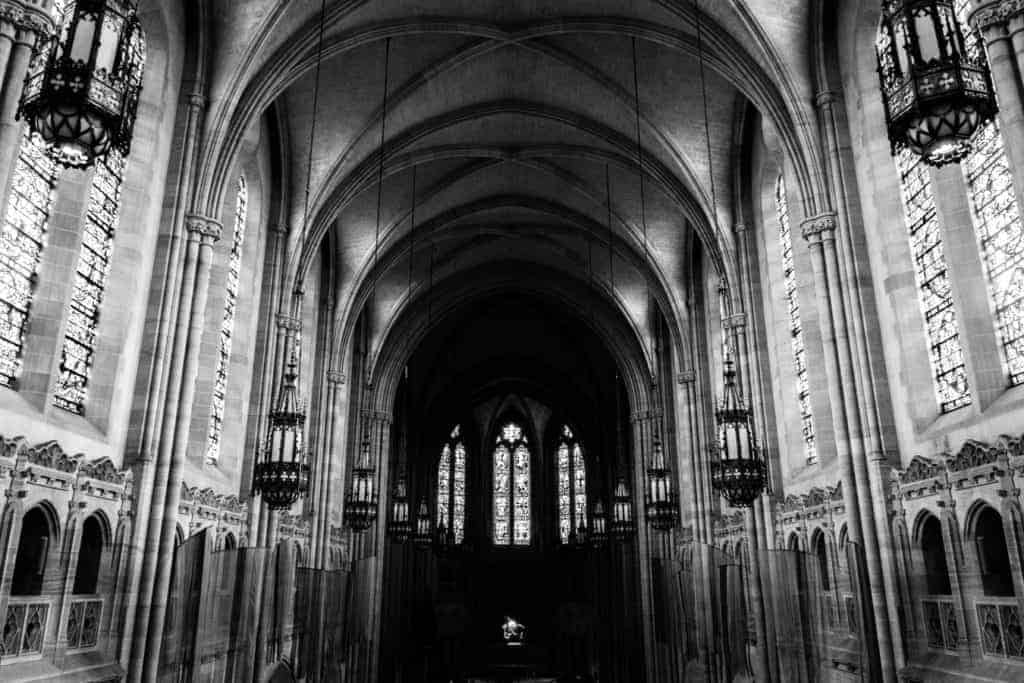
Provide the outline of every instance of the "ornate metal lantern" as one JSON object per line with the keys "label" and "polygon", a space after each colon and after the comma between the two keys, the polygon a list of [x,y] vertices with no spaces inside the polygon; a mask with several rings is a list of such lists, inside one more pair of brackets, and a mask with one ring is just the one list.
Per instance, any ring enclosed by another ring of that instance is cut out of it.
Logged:
{"label": "ornate metal lantern", "polygon": [[422,547],[429,547],[434,541],[432,523],[428,503],[424,497],[419,506],[416,518],[416,529],[413,538],[415,544]]}
{"label": "ornate metal lantern", "polygon": [[645,504],[647,520],[654,529],[661,531],[668,531],[676,526],[678,519],[678,511],[677,500],[671,486],[671,480],[670,471],[666,466],[661,442],[659,437],[655,435],[653,445],[653,452],[651,464],[647,471],[647,479],[648,487]]}
{"label": "ornate metal lantern", "polygon": [[727,355],[724,361],[724,394],[723,399],[715,414],[718,433],[718,443],[713,449],[711,468],[711,481],[714,488],[734,507],[749,507],[763,492],[766,480],[766,467],[755,441],[751,411],[746,407],[735,382],[736,373],[733,360]]}
{"label": "ornate metal lantern", "polygon": [[391,517],[388,526],[388,533],[396,542],[403,543],[408,540],[412,532],[412,523],[410,519],[409,501],[407,495],[404,478],[398,481],[392,498]]}
{"label": "ornate metal lantern", "polygon": [[607,522],[604,507],[602,502],[599,499],[594,505],[591,516],[591,526],[589,534],[589,541],[592,546],[597,547],[603,546],[607,541],[608,536],[607,527]]}
{"label": "ornate metal lantern", "polygon": [[970,31],[966,39],[958,20],[953,0],[884,0],[876,42],[879,75],[888,131],[893,152],[906,148],[921,156],[926,163],[937,166],[962,160],[971,149],[970,139],[978,128],[995,117],[997,106],[984,50]]}
{"label": "ornate metal lantern", "polygon": [[297,384],[297,358],[293,351],[287,365],[276,407],[269,415],[269,432],[266,445],[254,468],[253,490],[260,493],[264,501],[271,510],[288,510],[299,498],[309,491],[310,470],[306,457],[304,438],[305,412],[298,399]]}
{"label": "ornate metal lantern", "polygon": [[345,519],[349,528],[358,533],[368,530],[377,518],[378,494],[374,484],[375,470],[371,462],[370,450],[369,425],[365,425],[364,436],[361,446],[359,460],[353,468],[351,486],[346,499],[345,510]]}
{"label": "ornate metal lantern", "polygon": [[126,156],[129,151],[141,88],[145,59],[143,38],[134,0],[69,0],[64,9],[58,30],[41,45],[27,71],[19,114],[50,148],[51,155],[61,164],[71,167],[87,167],[114,148]]}
{"label": "ornate metal lantern", "polygon": [[632,505],[629,492],[624,478],[620,478],[614,490],[613,497],[612,533],[619,539],[626,538],[634,532],[634,524],[632,516]]}

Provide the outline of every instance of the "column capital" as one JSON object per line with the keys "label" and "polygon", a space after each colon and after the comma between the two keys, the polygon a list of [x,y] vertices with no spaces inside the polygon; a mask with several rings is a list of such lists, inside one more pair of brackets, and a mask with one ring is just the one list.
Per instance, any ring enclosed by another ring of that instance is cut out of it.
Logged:
{"label": "column capital", "polygon": [[196,214],[188,214],[186,217],[186,227],[190,235],[195,235],[201,239],[206,238],[212,242],[216,242],[220,239],[223,229],[222,224],[216,219]]}
{"label": "column capital", "polygon": [[692,383],[696,381],[696,374],[695,370],[691,369],[686,369],[679,372],[677,376],[677,382],[680,384],[685,384]]}
{"label": "column capital", "polygon": [[727,330],[740,330],[746,327],[746,318],[745,313],[735,313],[737,314],[727,315],[722,320],[722,325]]}
{"label": "column capital", "polygon": [[329,371],[327,374],[327,380],[328,384],[333,385],[342,385],[346,384],[347,380],[346,376],[344,373],[336,371]]}
{"label": "column capital", "polygon": [[747,231],[747,226],[743,220],[737,220],[734,225],[734,230],[737,234],[741,234]]}
{"label": "column capital", "polygon": [[199,109],[205,108],[208,100],[206,96],[199,92],[192,92],[188,98],[188,103],[191,107]]}
{"label": "column capital", "polygon": [[278,314],[276,317],[276,323],[278,328],[286,331],[297,332],[301,330],[301,320],[297,318],[283,314]]}
{"label": "column capital", "polygon": [[815,94],[814,101],[816,108],[822,108],[833,105],[837,100],[837,93],[832,90],[823,90]]}
{"label": "column capital", "polygon": [[289,226],[285,223],[275,223],[270,224],[269,228],[272,233],[278,235],[285,235],[289,233]]}
{"label": "column capital", "polygon": [[836,227],[836,215],[833,211],[810,217],[801,222],[801,233],[804,239],[808,241],[813,241],[816,239],[827,239],[834,231]]}
{"label": "column capital", "polygon": [[969,24],[983,34],[995,28],[1000,31],[999,37],[1005,34],[1006,24],[1010,21],[1024,15],[1024,0],[992,0],[977,7],[969,16]]}
{"label": "column capital", "polygon": [[42,36],[51,34],[55,29],[55,23],[47,10],[43,7],[44,3],[39,0],[27,2],[23,0],[0,0],[0,21],[8,22],[17,29],[27,31]]}

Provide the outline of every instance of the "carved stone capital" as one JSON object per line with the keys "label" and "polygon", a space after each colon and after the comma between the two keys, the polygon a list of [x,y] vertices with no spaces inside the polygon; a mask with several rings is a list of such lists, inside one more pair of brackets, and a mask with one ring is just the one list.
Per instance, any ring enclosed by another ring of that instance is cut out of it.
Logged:
{"label": "carved stone capital", "polygon": [[299,332],[301,329],[301,321],[300,319],[283,314],[278,314],[276,317],[276,323],[278,328],[286,331],[295,332]]}
{"label": "carved stone capital", "polygon": [[329,371],[327,374],[327,382],[332,385],[342,385],[346,384],[347,380],[345,373],[334,371]]}
{"label": "carved stone capital", "polygon": [[804,239],[808,241],[812,241],[812,239],[826,239],[834,233],[836,226],[836,214],[831,212],[805,219],[801,224],[801,233]]}
{"label": "carved stone capital", "polygon": [[722,320],[723,327],[727,330],[740,330],[745,328],[746,322],[745,313],[736,313],[736,314],[725,316]]}
{"label": "carved stone capital", "polygon": [[270,226],[270,231],[277,235],[284,235],[288,234],[289,230],[289,226],[285,223],[271,223]]}
{"label": "carved stone capital", "polygon": [[691,369],[687,369],[682,371],[678,373],[677,378],[677,382],[680,384],[694,383],[696,379],[696,374],[695,370]]}
{"label": "carved stone capital", "polygon": [[186,227],[190,235],[195,235],[201,239],[206,238],[213,242],[215,242],[219,240],[223,231],[223,225],[216,219],[196,214],[190,214],[186,216]]}
{"label": "carved stone capital", "polygon": [[188,98],[188,104],[193,108],[200,109],[205,108],[207,101],[206,96],[198,92],[192,92]]}
{"label": "carved stone capital", "polygon": [[18,30],[28,32],[40,36],[50,35],[55,29],[55,24],[49,13],[45,8],[43,0],[0,0],[0,21],[8,23]]}
{"label": "carved stone capital", "polygon": [[[970,15],[969,22],[973,27],[990,39],[1004,36],[1008,23],[1024,16],[1024,0],[994,0],[981,5]],[[995,33],[994,37],[991,33]]]}
{"label": "carved stone capital", "polygon": [[816,107],[821,108],[833,105],[837,99],[837,92],[830,90],[827,90],[816,93],[814,100]]}
{"label": "carved stone capital", "polygon": [[737,234],[741,234],[747,231],[747,226],[742,220],[738,220],[734,225],[734,230]]}

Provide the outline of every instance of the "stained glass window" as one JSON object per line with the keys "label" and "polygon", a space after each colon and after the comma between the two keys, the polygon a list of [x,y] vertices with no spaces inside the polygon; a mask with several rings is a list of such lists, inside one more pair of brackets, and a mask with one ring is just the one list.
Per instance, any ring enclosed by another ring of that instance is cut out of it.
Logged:
{"label": "stained glass window", "polygon": [[246,183],[243,176],[239,176],[237,185],[232,247],[228,259],[225,304],[220,332],[218,362],[214,382],[209,429],[207,438],[206,459],[208,463],[216,463],[220,455],[220,440],[223,422],[228,374],[230,364],[233,330],[239,286],[241,260],[247,213],[248,196]]}
{"label": "stained glass window", "polygon": [[21,367],[21,356],[33,293],[34,285],[54,196],[56,169],[54,162],[46,155],[39,139],[25,133],[14,168],[11,189],[2,227],[0,231],[0,386],[13,386]]}
{"label": "stained glass window", "polygon": [[562,544],[570,541],[570,534],[587,524],[586,511],[586,478],[585,465],[581,446],[568,426],[564,426],[557,453],[557,473],[558,495],[559,531]]}
{"label": "stained glass window", "polygon": [[788,311],[791,346],[795,370],[797,396],[800,413],[805,458],[808,465],[817,462],[817,456],[806,361],[806,353],[799,308],[798,289],[794,263],[789,214],[784,177],[780,173],[776,183],[776,208],[780,234],[781,256],[784,278],[785,293]]}
{"label": "stained glass window", "polygon": [[465,523],[466,465],[466,451],[460,433],[460,426],[456,425],[442,449],[438,467],[437,512],[437,525],[439,530],[443,526],[446,531],[451,531],[456,543],[461,543],[464,537]]}
{"label": "stained glass window", "polygon": [[904,149],[897,157],[901,191],[919,295],[924,318],[930,359],[938,401],[942,412],[948,412],[970,404],[971,400],[957,318],[954,307],[929,172],[919,157]]}
{"label": "stained glass window", "polygon": [[94,357],[98,322],[106,278],[109,270],[113,239],[119,218],[120,198],[124,161],[119,153],[113,151],[102,160],[96,163],[83,228],[81,252],[75,274],[58,379],[54,399],[55,406],[79,414],[83,412],[89,375]]}
{"label": "stained glass window", "polygon": [[[1013,184],[1013,180],[998,124],[995,120],[981,128],[974,138],[972,151],[961,165],[969,190],[973,221],[988,279],[990,299],[1007,366],[1009,383],[1013,385],[1024,383],[1024,228]],[[961,25],[966,28],[970,7],[968,0],[957,0],[956,8]],[[975,30],[968,35],[968,49],[983,50],[983,43]]]}
{"label": "stained glass window", "polygon": [[530,481],[530,452],[521,428],[516,423],[507,423],[496,440],[493,467],[494,480],[493,489],[494,544],[499,545],[529,545],[531,540]]}

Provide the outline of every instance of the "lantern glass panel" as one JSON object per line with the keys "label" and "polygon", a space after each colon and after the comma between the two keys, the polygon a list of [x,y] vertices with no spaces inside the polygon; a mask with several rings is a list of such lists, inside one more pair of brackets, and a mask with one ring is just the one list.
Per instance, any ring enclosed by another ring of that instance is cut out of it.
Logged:
{"label": "lantern glass panel", "polygon": [[915,29],[918,41],[918,52],[922,61],[926,63],[941,58],[942,54],[939,37],[936,33],[936,23],[930,7],[923,7],[916,12],[914,17]]}
{"label": "lantern glass panel", "polygon": [[93,41],[96,33],[96,14],[88,13],[90,14],[79,14],[77,22],[68,28],[74,30],[74,38],[71,45],[70,58],[75,61],[87,64],[92,52]]}

